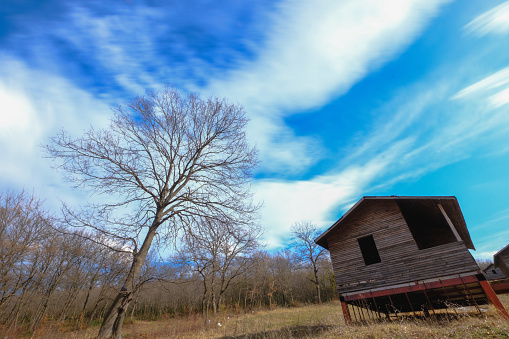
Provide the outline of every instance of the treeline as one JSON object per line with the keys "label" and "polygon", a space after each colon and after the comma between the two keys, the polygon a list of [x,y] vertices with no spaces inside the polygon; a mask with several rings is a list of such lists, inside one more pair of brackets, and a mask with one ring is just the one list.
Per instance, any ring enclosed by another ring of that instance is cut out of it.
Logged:
{"label": "treeline", "polygon": [[[299,240],[296,236],[293,249],[275,253],[266,252],[258,245],[259,230],[239,229],[229,225],[212,225],[204,223],[191,237],[183,237],[175,254],[164,257],[155,251],[151,252],[144,265],[135,291],[125,313],[127,318],[155,319],[200,313],[207,317],[218,312],[238,312],[262,308],[286,307],[318,301],[315,270],[317,274],[321,301],[327,301],[335,297],[334,277],[328,255],[318,255],[315,267],[299,250]],[[108,242],[100,233],[88,233],[69,227],[51,216],[34,195],[23,192],[0,193],[0,324],[4,329],[23,328],[33,332],[45,321],[70,322],[79,329],[101,321],[121,289],[132,264],[132,249],[122,250]]]}

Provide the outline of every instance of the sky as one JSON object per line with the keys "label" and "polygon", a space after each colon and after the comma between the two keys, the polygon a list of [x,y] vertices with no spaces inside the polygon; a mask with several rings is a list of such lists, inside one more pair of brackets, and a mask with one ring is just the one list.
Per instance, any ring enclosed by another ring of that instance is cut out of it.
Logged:
{"label": "sky", "polygon": [[61,201],[78,203],[87,197],[85,192],[73,190],[42,156],[41,146],[62,127],[77,137],[90,126],[105,127],[113,113],[110,108],[150,89],[159,90],[168,84],[182,91],[226,98],[245,107],[250,119],[247,131],[250,142],[258,148],[261,161],[252,184],[256,200],[263,203],[260,222],[266,229],[264,241],[270,251],[287,246],[292,224],[309,220],[324,231],[364,195],[457,196],[476,249],[473,256],[487,259],[509,242],[509,1],[483,0],[352,0],[162,1],[154,0],[96,1],[0,1],[0,190],[32,190],[55,209]]}

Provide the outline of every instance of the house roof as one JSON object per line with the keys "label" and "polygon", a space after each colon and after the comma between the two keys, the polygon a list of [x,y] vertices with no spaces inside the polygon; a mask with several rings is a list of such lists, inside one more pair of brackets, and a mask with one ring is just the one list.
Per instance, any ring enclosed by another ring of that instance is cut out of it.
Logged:
{"label": "house roof", "polygon": [[327,239],[333,230],[341,229],[341,227],[353,212],[362,205],[368,203],[375,203],[379,201],[393,200],[397,202],[403,200],[409,203],[418,204],[422,208],[436,208],[436,204],[441,204],[459,235],[465,244],[469,249],[475,249],[471,239],[462,213],[457,200],[455,196],[364,196],[354,205],[338,220],[328,229],[321,235],[315,239],[315,243],[327,249],[328,249]]}

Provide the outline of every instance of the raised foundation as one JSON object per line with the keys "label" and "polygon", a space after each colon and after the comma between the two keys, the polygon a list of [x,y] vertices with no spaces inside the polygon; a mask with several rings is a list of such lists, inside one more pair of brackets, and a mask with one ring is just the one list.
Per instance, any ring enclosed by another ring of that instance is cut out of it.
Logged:
{"label": "raised foundation", "polygon": [[490,303],[494,305],[499,313],[505,318],[509,319],[507,312],[482,274],[477,274],[466,276],[450,277],[417,282],[355,293],[340,296],[345,322],[373,320],[397,317],[401,315],[426,316],[433,314],[446,314],[450,311],[456,313],[456,308],[460,307],[471,306],[481,313],[479,306]]}

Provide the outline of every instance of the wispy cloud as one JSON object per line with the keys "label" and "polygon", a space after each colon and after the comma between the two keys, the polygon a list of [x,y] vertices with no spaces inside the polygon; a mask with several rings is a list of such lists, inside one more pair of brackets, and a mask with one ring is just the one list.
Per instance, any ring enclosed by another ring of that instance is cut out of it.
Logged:
{"label": "wispy cloud", "polygon": [[[307,137],[296,137],[282,120],[285,116],[323,105],[332,98],[344,93],[367,74],[393,58],[414,40],[430,20],[448,0],[394,0],[382,2],[370,0],[343,1],[323,0],[311,3],[298,0],[285,0],[271,5],[262,1],[259,5],[239,5],[230,0],[221,8],[204,3],[199,6],[175,4],[171,6],[160,6],[141,2],[129,5],[111,5],[66,4],[64,13],[51,20],[21,16],[20,27],[26,27],[10,39],[17,53],[29,56],[30,61],[64,75],[71,75],[78,86],[90,88],[97,95],[116,92],[118,96],[127,97],[141,93],[147,88],[157,88],[166,82],[181,88],[227,97],[245,105],[253,118],[249,133],[251,140],[261,149],[262,171],[300,174],[322,157],[321,146],[317,141]],[[197,19],[206,16],[207,20]]]}
{"label": "wispy cloud", "polygon": [[48,5],[33,11],[28,2],[23,10],[7,18],[14,23],[4,28],[16,30],[5,32],[0,29],[0,38],[5,50],[19,57],[32,66],[40,67],[71,78],[75,83],[97,93],[106,92],[128,97],[142,92],[147,88],[157,88],[167,83],[185,89],[190,84],[205,84],[208,78],[236,65],[237,59],[250,57],[256,44],[265,34],[263,28],[265,14],[274,6],[272,1],[242,2],[227,0],[216,2],[205,1],[161,3],[151,1],[121,2],[112,3],[70,2],[59,0],[50,0]]}
{"label": "wispy cloud", "polygon": [[[288,135],[283,125],[279,124],[279,117],[322,106],[332,98],[348,91],[351,86],[370,72],[394,57],[413,41],[446,1],[341,1],[323,0],[317,2],[285,1],[280,4],[278,15],[274,17],[270,35],[263,48],[255,59],[239,63],[239,67],[212,79],[206,87],[206,92],[227,96],[244,104],[256,120],[261,115],[269,125],[253,125],[250,136],[260,146],[264,170],[276,169],[293,173],[307,169],[307,164],[313,164],[320,157],[308,151],[314,147],[305,140],[293,136],[281,139],[280,134]],[[273,157],[269,154],[284,153],[287,148],[293,150],[293,160],[287,157]],[[296,164],[294,159],[306,159]]]}
{"label": "wispy cloud", "polygon": [[50,138],[63,126],[72,133],[81,133],[92,124],[97,127],[106,126],[111,111],[106,103],[96,99],[87,92],[75,87],[72,83],[60,77],[41,71],[30,69],[24,64],[4,55],[0,55],[0,62],[3,66],[0,70],[0,102],[2,106],[0,113],[0,148],[2,152],[2,166],[0,166],[0,189],[17,188],[35,189],[53,207],[58,206],[58,198],[63,199],[71,203],[79,198],[79,194],[69,190],[67,185],[60,179],[60,174],[51,169],[51,162],[43,157],[40,145],[48,143]]}
{"label": "wispy cloud", "polygon": [[[486,106],[484,97],[464,95],[461,100],[450,100],[457,92],[454,79],[460,75],[453,73],[439,79],[423,81],[407,88],[382,107],[377,112],[382,118],[374,122],[370,132],[366,132],[361,143],[357,147],[350,149],[347,157],[338,161],[337,166],[328,172],[307,181],[281,181],[262,180],[257,182],[258,199],[266,201],[263,216],[263,224],[269,226],[269,246],[279,246],[293,223],[300,220],[311,220],[323,228],[330,226],[333,222],[353,201],[372,192],[384,191],[398,183],[418,178],[432,171],[470,156],[474,152],[480,148],[498,149],[498,145],[507,143],[509,134],[509,114],[505,107]],[[488,239],[476,239],[482,248]],[[475,84],[458,92],[467,94]],[[483,83],[493,83],[485,79]]]}
{"label": "wispy cloud", "polygon": [[[363,195],[427,173],[435,169],[468,156],[475,147],[508,139],[503,134],[509,130],[508,97],[508,69],[503,69],[460,91],[449,79],[459,77],[451,67],[439,81],[422,80],[420,84],[410,86],[374,112],[379,116],[348,150],[348,156],[337,160],[336,166],[307,180],[296,180],[330,150],[314,138],[297,136],[285,122],[285,117],[319,107],[345,93],[365,76],[396,57],[415,40],[448,0],[398,0],[388,1],[360,0],[308,2],[289,0],[277,3],[272,16],[264,8],[254,12],[264,18],[259,22],[232,20],[226,13],[216,10],[212,16],[196,5],[201,14],[193,18],[184,5],[175,3],[180,9],[153,6],[140,2],[131,7],[68,5],[68,11],[57,20],[35,22],[29,30],[11,36],[11,43],[20,49],[0,56],[0,100],[11,109],[0,111],[0,148],[7,150],[3,155],[8,163],[0,168],[1,179],[32,187],[42,192],[72,199],[73,193],[66,191],[34,145],[45,142],[61,126],[78,132],[91,124],[102,125],[110,115],[107,104],[165,83],[173,84],[180,88],[228,97],[245,105],[251,117],[249,136],[261,150],[262,172],[277,173],[278,179],[259,180],[254,183],[258,200],[264,201],[263,222],[270,230],[266,239],[272,248],[280,245],[292,223],[306,219],[326,228],[342,210]],[[471,22],[472,32],[505,32],[504,24],[500,22],[507,10],[507,1],[484,19]],[[12,55],[24,55],[24,61],[14,61]],[[198,17],[210,17],[211,23],[202,23]],[[230,31],[223,26],[240,28]]]}
{"label": "wispy cloud", "polygon": [[465,31],[470,34],[474,34],[480,36],[491,34],[505,34],[509,33],[509,1],[506,1],[498,6],[480,15],[465,26]]}
{"label": "wispy cloud", "polygon": [[454,99],[482,99],[487,100],[487,102],[491,107],[496,108],[509,103],[509,67],[503,69],[464,89],[459,92],[452,97]]}
{"label": "wispy cloud", "polygon": [[342,211],[361,196],[366,194],[373,183],[388,171],[397,158],[404,154],[410,144],[409,139],[396,142],[383,152],[371,158],[366,158],[342,169],[336,169],[329,173],[317,176],[310,180],[257,180],[254,186],[257,199],[264,202],[264,207],[262,211],[262,224],[268,228],[267,241],[269,247],[277,247],[283,245],[284,238],[288,236],[291,225],[302,220],[309,220],[324,229],[331,225]]}
{"label": "wispy cloud", "polygon": [[506,226],[509,219],[509,208],[495,213],[491,216],[487,216],[486,221],[470,227],[471,231],[474,230],[480,234],[478,241],[479,245],[476,245],[478,253],[475,254],[476,257],[492,259],[494,254],[508,244],[509,236],[509,230]]}

